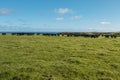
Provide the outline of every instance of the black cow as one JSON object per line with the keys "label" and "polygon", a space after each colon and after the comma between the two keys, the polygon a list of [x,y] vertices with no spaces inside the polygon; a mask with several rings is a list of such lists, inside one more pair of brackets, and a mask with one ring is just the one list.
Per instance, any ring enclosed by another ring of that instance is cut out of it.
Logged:
{"label": "black cow", "polygon": [[25,34],[29,36],[34,35],[34,33],[27,33]]}
{"label": "black cow", "polygon": [[16,35],[18,33],[11,33],[11,35]]}
{"label": "black cow", "polygon": [[112,34],[104,34],[105,38],[116,38],[117,36],[118,35]]}
{"label": "black cow", "polygon": [[35,34],[38,35],[40,35],[40,33]]}
{"label": "black cow", "polygon": [[112,37],[110,38],[116,38],[118,36],[114,34],[110,36]]}
{"label": "black cow", "polygon": [[93,35],[92,33],[91,38],[97,38],[101,35],[94,34]]}
{"label": "black cow", "polygon": [[25,35],[25,33],[16,33],[17,36],[21,36]]}
{"label": "black cow", "polygon": [[6,33],[2,33],[2,35],[6,35]]}
{"label": "black cow", "polygon": [[105,36],[105,38],[109,38],[111,36],[107,34],[103,36]]}

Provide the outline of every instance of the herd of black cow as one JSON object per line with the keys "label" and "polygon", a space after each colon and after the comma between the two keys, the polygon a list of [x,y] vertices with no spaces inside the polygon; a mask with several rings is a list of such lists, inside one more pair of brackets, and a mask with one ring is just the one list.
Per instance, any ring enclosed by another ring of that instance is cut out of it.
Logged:
{"label": "herd of black cow", "polygon": [[[106,33],[94,33],[90,34],[86,33],[66,33],[62,32],[64,33],[10,33],[11,35],[15,35],[19,36],[28,35],[28,36],[33,35],[37,35],[50,36],[61,36],[74,37],[81,37],[79,36],[84,37],[97,38],[100,36],[107,38],[117,38],[117,35],[115,34],[108,33],[110,34]],[[3,35],[7,35],[7,33],[0,33]]]}

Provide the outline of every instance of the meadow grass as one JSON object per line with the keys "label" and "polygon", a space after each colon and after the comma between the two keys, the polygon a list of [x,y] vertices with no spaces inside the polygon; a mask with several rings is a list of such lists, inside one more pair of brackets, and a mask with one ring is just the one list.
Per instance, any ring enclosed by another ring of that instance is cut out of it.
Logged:
{"label": "meadow grass", "polygon": [[120,80],[120,38],[114,39],[108,39],[100,37],[95,39],[91,38],[77,37],[61,37],[55,36],[57,37],[43,36],[36,36],[38,35],[30,36],[16,36],[8,35],[4,36],[0,35],[0,80]]}

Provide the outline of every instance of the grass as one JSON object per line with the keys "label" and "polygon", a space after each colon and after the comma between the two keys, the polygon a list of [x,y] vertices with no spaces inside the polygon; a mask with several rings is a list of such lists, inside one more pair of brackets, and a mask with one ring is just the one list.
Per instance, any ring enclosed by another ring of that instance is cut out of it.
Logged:
{"label": "grass", "polygon": [[114,39],[110,39],[102,38],[102,37],[94,39],[90,38],[78,37],[59,37],[39,36],[35,36],[37,35],[31,36],[16,36],[8,35],[4,36],[0,35],[0,80],[120,80],[120,38]]}

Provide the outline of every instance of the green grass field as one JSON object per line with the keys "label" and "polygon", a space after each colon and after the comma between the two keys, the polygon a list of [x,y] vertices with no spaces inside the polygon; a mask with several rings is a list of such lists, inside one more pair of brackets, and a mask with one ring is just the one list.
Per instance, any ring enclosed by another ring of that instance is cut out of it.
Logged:
{"label": "green grass field", "polygon": [[102,37],[94,39],[90,38],[78,37],[59,37],[39,36],[16,36],[8,35],[4,36],[0,35],[0,80],[120,80],[120,38],[114,39],[110,39],[102,38]]}

